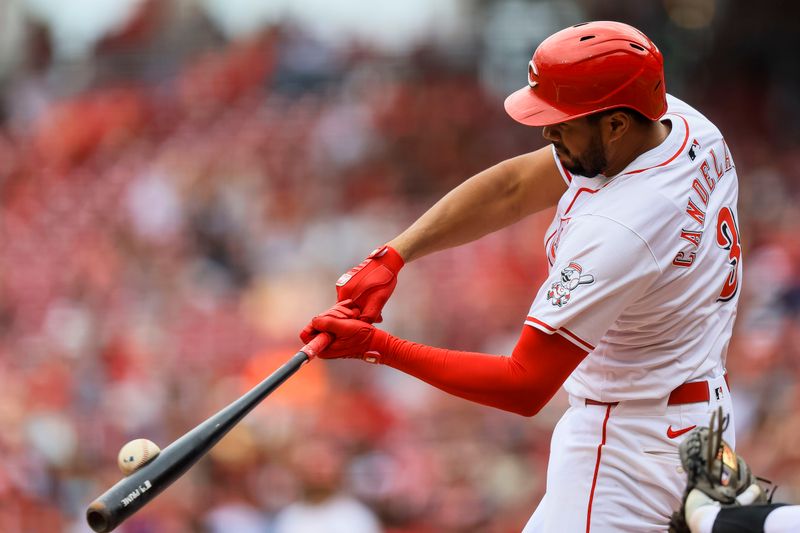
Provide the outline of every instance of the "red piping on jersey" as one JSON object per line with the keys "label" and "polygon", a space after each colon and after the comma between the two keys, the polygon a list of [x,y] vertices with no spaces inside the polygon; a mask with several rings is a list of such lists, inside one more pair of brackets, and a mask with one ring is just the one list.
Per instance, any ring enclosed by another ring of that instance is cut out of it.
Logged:
{"label": "red piping on jersey", "polygon": [[556,154],[556,159],[561,167],[563,171],[564,176],[566,177],[568,182],[571,183],[573,178],[572,177],[570,173],[566,168],[559,158],[558,158]]}
{"label": "red piping on jersey", "polygon": [[556,229],[548,236],[546,240],[544,245],[546,254],[549,260],[549,254],[547,250],[549,243],[553,237],[554,237],[558,230]]}
{"label": "red piping on jersey", "polygon": [[689,127],[688,122],[683,116],[672,113],[668,114],[676,116],[684,121],[686,132],[685,137],[681,146],[671,157],[662,163],[641,169],[626,172],[622,175],[634,174],[646,171],[655,168],[667,165],[676,158],[684,149],[687,144],[689,136]]}
{"label": "red piping on jersey", "polygon": [[531,316],[528,316],[527,319],[540,325],[551,332],[555,332],[558,330],[557,329],[542,321]]}
{"label": "red piping on jersey", "polygon": [[549,247],[550,242],[556,234],[564,222],[571,220],[571,217],[560,217],[559,225],[547,238],[544,244],[545,251],[549,266],[553,266],[553,263],[550,256]]}
{"label": "red piping on jersey", "polygon": [[564,216],[568,214],[581,192],[585,192],[593,194],[598,192],[613,182],[613,179],[612,179],[597,189],[592,189],[583,187],[577,190],[574,197],[565,211]]}
{"label": "red piping on jersey", "polygon": [[[670,114],[676,116],[684,122],[686,133],[681,147],[668,159],[662,163],[641,169],[626,172],[619,175],[626,175],[640,173],[655,168],[667,165],[680,155],[687,144],[689,136],[689,127],[688,122],[682,115]],[[582,192],[586,192],[590,194],[594,194],[614,181],[612,179],[598,189],[581,188],[576,191],[575,195],[564,213],[564,217],[568,214],[578,197]]]}
{"label": "red piping on jersey", "polygon": [[590,533],[591,525],[591,516],[593,500],[595,490],[598,476],[600,463],[601,459],[602,449],[606,442],[606,429],[608,420],[609,420],[611,409],[614,405],[608,405],[606,408],[606,412],[602,427],[602,440],[598,447],[596,462],[587,510],[586,533]]}
{"label": "red piping on jersey", "polygon": [[592,189],[583,187],[577,190],[574,197],[565,211],[563,215],[567,215],[573,206],[578,197],[582,192],[586,192],[590,194],[596,193],[604,187],[605,185],[599,189]]}
{"label": "red piping on jersey", "polygon": [[555,328],[544,322],[532,316],[527,316],[527,320],[535,323],[543,327],[547,330],[553,333],[558,333],[567,338],[584,349],[588,349],[588,351],[594,351],[595,346],[585,341],[566,328]]}
{"label": "red piping on jersey", "polygon": [[565,334],[570,337],[574,341],[583,345],[582,348],[589,348],[592,352],[596,347],[583,340],[569,330],[565,328],[560,328],[560,331],[556,331],[559,333]]}

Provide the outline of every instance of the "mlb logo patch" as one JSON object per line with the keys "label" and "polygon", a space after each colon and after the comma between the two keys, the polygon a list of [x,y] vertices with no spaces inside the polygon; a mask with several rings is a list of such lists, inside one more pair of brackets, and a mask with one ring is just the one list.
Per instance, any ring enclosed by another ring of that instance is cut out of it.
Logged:
{"label": "mlb logo patch", "polygon": [[714,391],[715,393],[716,400],[720,400],[723,396],[723,388],[721,387],[716,387]]}
{"label": "mlb logo patch", "polygon": [[688,155],[691,161],[694,161],[696,157],[696,153],[695,150],[700,148],[700,143],[696,140],[698,139],[693,139],[693,141],[688,152]]}

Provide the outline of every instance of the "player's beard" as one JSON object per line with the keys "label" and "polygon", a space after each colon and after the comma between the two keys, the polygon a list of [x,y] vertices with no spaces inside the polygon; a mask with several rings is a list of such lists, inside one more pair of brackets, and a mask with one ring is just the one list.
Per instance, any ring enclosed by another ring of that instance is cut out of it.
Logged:
{"label": "player's beard", "polygon": [[598,130],[596,134],[591,137],[589,145],[585,152],[576,157],[571,155],[563,146],[556,145],[557,152],[563,153],[569,160],[567,161],[561,160],[562,164],[570,173],[590,178],[595,177],[603,172],[608,166],[607,159]]}

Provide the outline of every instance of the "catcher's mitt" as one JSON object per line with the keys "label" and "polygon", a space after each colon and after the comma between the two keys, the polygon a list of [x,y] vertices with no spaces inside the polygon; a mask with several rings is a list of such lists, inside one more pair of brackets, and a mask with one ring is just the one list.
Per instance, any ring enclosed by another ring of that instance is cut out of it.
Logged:
{"label": "catcher's mitt", "polygon": [[758,481],[766,481],[753,475],[745,461],[737,455],[723,439],[722,435],[728,424],[730,417],[724,417],[721,406],[712,416],[708,427],[699,427],[690,432],[679,446],[681,461],[688,478],[687,486],[683,498],[681,508],[671,516],[669,533],[690,533],[686,518],[699,506],[715,502],[724,507],[764,503],[769,503],[771,497],[759,486]]}

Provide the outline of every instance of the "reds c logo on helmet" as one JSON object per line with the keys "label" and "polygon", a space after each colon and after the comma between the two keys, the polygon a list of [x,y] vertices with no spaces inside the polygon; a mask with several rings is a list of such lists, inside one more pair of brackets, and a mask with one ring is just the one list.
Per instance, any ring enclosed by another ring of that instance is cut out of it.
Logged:
{"label": "reds c logo on helmet", "polygon": [[531,89],[535,88],[538,84],[538,81],[536,81],[539,75],[538,70],[535,63],[531,60],[528,66],[528,84]]}
{"label": "reds c logo on helmet", "polygon": [[651,120],[657,120],[665,113],[667,108],[662,55],[654,43],[645,35],[634,27],[619,22],[598,21],[579,24],[560,31],[544,40],[536,50],[528,66],[528,85],[510,95],[505,102],[505,108],[511,117],[525,125],[542,126],[555,124],[608,109],[623,107],[634,109]]}

